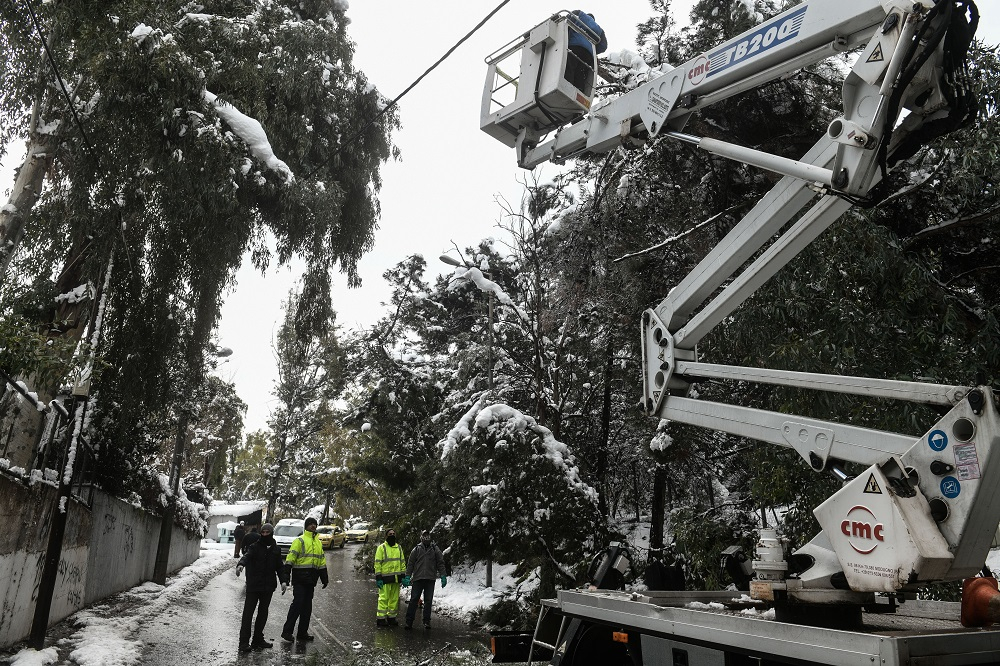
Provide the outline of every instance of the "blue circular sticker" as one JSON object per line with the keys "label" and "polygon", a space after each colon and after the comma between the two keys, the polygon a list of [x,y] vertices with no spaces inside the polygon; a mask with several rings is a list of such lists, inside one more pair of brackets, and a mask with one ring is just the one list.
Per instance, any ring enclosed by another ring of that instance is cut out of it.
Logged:
{"label": "blue circular sticker", "polygon": [[931,449],[935,451],[942,451],[947,447],[948,441],[948,436],[943,430],[933,430],[928,436],[928,443]]}
{"label": "blue circular sticker", "polygon": [[944,496],[950,499],[957,497],[960,494],[961,490],[960,482],[954,476],[947,476],[942,479],[940,486],[941,491]]}

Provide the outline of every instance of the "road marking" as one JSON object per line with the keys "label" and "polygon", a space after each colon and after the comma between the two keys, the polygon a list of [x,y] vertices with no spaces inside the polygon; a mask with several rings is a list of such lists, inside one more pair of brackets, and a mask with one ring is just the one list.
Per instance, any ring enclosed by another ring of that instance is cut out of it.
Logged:
{"label": "road marking", "polygon": [[352,650],[335,636],[331,630],[319,619],[313,619],[312,622],[319,626],[329,637],[331,639],[344,650],[346,654],[353,654],[353,650]]}

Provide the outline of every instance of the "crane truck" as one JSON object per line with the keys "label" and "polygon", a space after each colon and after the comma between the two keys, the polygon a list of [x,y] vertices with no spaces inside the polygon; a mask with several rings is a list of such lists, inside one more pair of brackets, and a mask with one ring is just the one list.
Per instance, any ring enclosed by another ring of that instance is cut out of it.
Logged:
{"label": "crane truck", "polygon": [[[698,360],[697,343],[852,206],[871,203],[888,172],[933,138],[970,124],[978,112],[966,60],[980,15],[972,0],[807,0],[616,98],[595,103],[593,78],[566,77],[580,51],[567,48],[572,32],[597,40],[570,12],[554,14],[488,57],[480,129],[513,149],[523,168],[666,138],[781,175],[776,184],[665,298],[642,315],[644,408],[650,416],[749,438],[794,450],[812,470],[838,476],[841,488],[813,510],[822,531],[792,553],[774,531],[762,530],[754,555],[745,559],[750,593],[610,590],[600,583],[543,601],[535,633],[524,645],[529,663],[670,666],[728,666],[746,664],[853,664],[861,666],[1000,664],[1000,632],[990,627],[1000,616],[997,582],[983,569],[1000,517],[1000,413],[989,386],[958,386],[717,364]],[[842,107],[815,144],[799,160],[683,131],[698,110],[838,54],[855,54],[842,86]],[[934,405],[945,415],[920,437],[696,398],[689,390],[693,382],[707,380],[756,383]],[[918,601],[915,590],[938,581],[963,581],[962,603]],[[607,550],[600,568],[603,574],[623,573],[629,565],[625,551]],[[586,66],[597,71],[594,53]]]}

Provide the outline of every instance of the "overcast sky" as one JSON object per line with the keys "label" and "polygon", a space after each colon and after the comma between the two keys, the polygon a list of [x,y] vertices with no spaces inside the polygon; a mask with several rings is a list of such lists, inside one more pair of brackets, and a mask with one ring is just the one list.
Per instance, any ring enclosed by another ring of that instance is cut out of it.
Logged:
{"label": "overcast sky", "polygon": [[[394,137],[403,159],[385,165],[380,199],[382,212],[374,250],[358,262],[364,287],[348,291],[340,274],[335,277],[334,305],[341,325],[348,328],[369,327],[379,318],[389,294],[381,274],[413,253],[423,254],[431,274],[451,271],[437,259],[455,243],[463,248],[493,234],[501,212],[493,196],[500,194],[516,205],[522,189],[518,183],[527,173],[517,167],[514,151],[479,130],[480,103],[486,76],[485,57],[557,11],[574,8],[551,0],[513,0],[399,102],[402,128]],[[355,63],[389,100],[396,97],[489,13],[499,0],[482,3],[450,0],[418,4],[396,0],[349,0],[349,34],[357,45]],[[294,269],[271,269],[265,278],[248,268],[240,272],[238,289],[226,299],[219,342],[235,351],[221,370],[222,376],[235,382],[240,396],[250,406],[245,422],[249,431],[263,426],[273,402],[270,392],[276,374],[270,342],[280,320],[280,304],[299,275]],[[650,16],[648,0],[604,0],[583,8],[595,15],[608,37],[610,50],[635,49],[635,26]],[[537,168],[541,175],[556,173],[552,167]]]}
{"label": "overcast sky", "polygon": [[[456,243],[462,248],[494,234],[501,212],[494,199],[498,194],[517,204],[522,189],[518,182],[527,174],[517,168],[514,152],[479,130],[480,101],[486,73],[484,58],[557,10],[577,8],[548,0],[513,0],[399,103],[403,128],[394,137],[403,159],[383,168],[382,216],[374,250],[359,261],[363,288],[347,291],[340,276],[336,276],[334,303],[341,325],[352,328],[372,325],[379,316],[388,294],[380,274],[412,253],[422,253],[434,274],[447,270],[436,258]],[[416,4],[399,0],[351,0],[349,34],[357,46],[355,63],[388,99],[394,98],[468,32],[500,1],[476,2],[449,0]],[[250,406],[245,422],[248,430],[264,427],[272,402],[270,394],[276,373],[270,342],[280,317],[280,303],[299,275],[298,268],[271,268],[264,278],[248,267],[239,273],[237,289],[227,297],[219,332],[220,342],[235,352],[220,369],[223,377],[235,382],[241,398]],[[594,0],[582,9],[593,13],[608,35],[609,50],[635,49],[635,26],[652,14],[647,0]],[[979,3],[984,17],[978,36],[989,43],[1000,42],[1000,14],[990,1]],[[8,163],[23,158],[23,152],[13,151],[0,174],[0,191],[14,184]],[[674,0],[675,18],[684,20],[693,0]],[[555,173],[551,166],[539,168],[543,180]]]}

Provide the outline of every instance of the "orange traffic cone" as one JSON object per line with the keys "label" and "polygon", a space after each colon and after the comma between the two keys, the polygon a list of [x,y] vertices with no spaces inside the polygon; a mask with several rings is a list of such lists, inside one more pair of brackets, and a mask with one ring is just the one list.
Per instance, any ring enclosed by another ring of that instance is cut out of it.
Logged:
{"label": "orange traffic cone", "polygon": [[978,577],[963,580],[961,608],[961,624],[966,627],[987,627],[1000,620],[1000,591],[997,580],[992,577]]}

